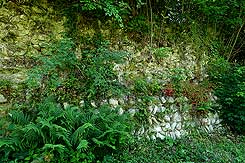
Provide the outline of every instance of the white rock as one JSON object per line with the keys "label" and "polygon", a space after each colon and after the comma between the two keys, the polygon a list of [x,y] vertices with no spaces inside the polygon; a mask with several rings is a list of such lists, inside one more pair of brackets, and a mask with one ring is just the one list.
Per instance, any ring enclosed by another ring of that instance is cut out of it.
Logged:
{"label": "white rock", "polygon": [[148,119],[150,125],[154,124],[153,123],[151,118]]}
{"label": "white rock", "polygon": [[164,119],[166,122],[170,122],[170,118],[171,120],[170,116],[166,115],[165,114]]}
{"label": "white rock", "polygon": [[1,93],[0,95],[0,103],[4,103],[8,101],[7,100]]}
{"label": "white rock", "polygon": [[109,99],[109,104],[115,107],[118,106],[118,100],[114,99]]}
{"label": "white rock", "polygon": [[214,100],[216,101],[218,99],[217,96],[213,96]]}
{"label": "white rock", "polygon": [[188,100],[188,98],[186,97],[184,97],[184,101],[187,102]]}
{"label": "white rock", "polygon": [[156,140],[156,139],[155,135],[151,135],[151,140]]}
{"label": "white rock", "polygon": [[102,100],[101,102],[101,106],[102,105],[108,104],[107,101],[108,100]]}
{"label": "white rock", "polygon": [[170,110],[174,112],[175,111],[177,111],[178,107],[177,109],[176,105],[172,104],[171,106],[170,104]]}
{"label": "white rock", "polygon": [[170,132],[170,137],[174,139],[176,139],[176,135],[175,132]]}
{"label": "white rock", "polygon": [[181,136],[181,135],[180,131],[176,130],[178,131],[175,131],[175,134],[176,138],[180,138]]}
{"label": "white rock", "polygon": [[202,124],[205,125],[209,124],[208,123],[208,119],[207,118],[203,118],[202,120]]}
{"label": "white rock", "polygon": [[165,128],[166,129],[168,130],[172,128],[171,127],[170,123],[166,123]]}
{"label": "white rock", "polygon": [[174,101],[175,101],[173,97],[169,97],[168,102],[170,103],[174,103]]}
{"label": "white rock", "polygon": [[158,112],[165,112],[166,110],[167,109],[163,106],[159,107],[159,109],[160,111]]}
{"label": "white rock", "polygon": [[155,119],[157,118],[153,117],[151,118],[154,123],[159,124],[159,122]]}
{"label": "white rock", "polygon": [[157,132],[156,137],[161,139],[162,140],[166,137],[160,133],[158,133]]}
{"label": "white rock", "polygon": [[160,125],[156,125],[155,127],[154,125],[154,131],[157,132],[157,133],[162,131],[162,129]]}
{"label": "white rock", "polygon": [[181,123],[178,123],[176,126],[177,131],[178,130],[181,130]]}
{"label": "white rock", "polygon": [[152,114],[156,114],[157,110],[158,112],[158,108],[155,104],[153,108]]}
{"label": "white rock", "polygon": [[66,102],[63,103],[64,109],[67,109],[69,106],[70,105]]}
{"label": "white rock", "polygon": [[118,113],[120,115],[122,115],[124,112],[125,111],[121,108],[119,108]]}
{"label": "white rock", "polygon": [[137,110],[132,108],[128,110],[128,111],[131,116],[134,116],[136,112],[136,111]]}
{"label": "white rock", "polygon": [[97,107],[94,101],[92,101],[91,104],[93,107]]}
{"label": "white rock", "polygon": [[174,121],[171,125],[172,132],[174,129],[175,131],[175,128],[177,125],[176,121],[175,123]]}
{"label": "white rock", "polygon": [[150,140],[150,139],[149,135],[146,135],[146,139],[149,140]]}
{"label": "white rock", "polygon": [[148,109],[148,110],[151,114],[153,111],[153,106],[149,106]]}
{"label": "white rock", "polygon": [[208,128],[209,132],[212,132],[214,130],[212,125],[209,125]]}
{"label": "white rock", "polygon": [[211,120],[211,124],[215,124],[216,120],[217,119],[213,118]]}
{"label": "white rock", "polygon": [[163,95],[160,99],[163,104],[166,103],[166,100],[164,96]]}
{"label": "white rock", "polygon": [[84,102],[85,104],[84,100],[81,100],[79,104],[80,104],[80,107],[84,107]]}
{"label": "white rock", "polygon": [[181,120],[181,116],[177,111],[173,116],[173,120],[177,122],[180,122]]}

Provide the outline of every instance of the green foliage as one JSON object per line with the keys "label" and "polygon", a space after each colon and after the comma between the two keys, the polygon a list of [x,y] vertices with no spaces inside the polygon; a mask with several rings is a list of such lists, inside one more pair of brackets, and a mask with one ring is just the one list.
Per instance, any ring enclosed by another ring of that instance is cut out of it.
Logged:
{"label": "green foliage", "polygon": [[133,91],[133,93],[138,95],[139,96],[149,95],[150,96],[159,95],[161,92],[161,86],[156,80],[148,81],[147,80],[147,79],[142,78],[138,78],[134,80],[134,87],[132,91]]}
{"label": "green foliage", "polygon": [[231,67],[230,63],[222,57],[221,57],[217,55],[215,55],[210,62],[208,68],[208,74],[210,79],[214,81],[219,81],[221,77],[221,75],[219,74],[224,74],[228,73],[228,72]]}
{"label": "green foliage", "polygon": [[82,5],[82,10],[85,11],[103,11],[106,16],[109,16],[115,18],[115,19],[119,24],[122,28],[123,24],[123,20],[121,15],[128,14],[129,10],[129,8],[128,4],[122,1],[117,2],[113,0],[100,0],[96,1],[90,0],[80,0],[80,2]]}
{"label": "green foliage", "polygon": [[171,50],[171,48],[167,47],[160,47],[162,48],[158,48],[154,50],[153,54],[155,58],[159,63],[165,59],[163,58],[169,57]]}
{"label": "green foliage", "polygon": [[241,134],[245,134],[245,127],[244,129],[245,121],[245,71],[245,67],[243,66],[234,66],[234,67],[227,69],[229,70],[222,74],[219,74],[218,80],[218,88],[216,88],[215,94],[216,94],[218,98],[218,103],[223,107],[220,109],[221,115],[221,116],[224,120],[225,123],[230,126],[231,129],[235,132]]}
{"label": "green foliage", "polygon": [[[96,109],[91,106],[91,103],[94,99],[98,105],[101,101],[111,97],[118,97],[123,91],[124,87],[117,79],[117,74],[113,71],[114,65],[122,62],[125,53],[121,52],[115,52],[108,49],[109,43],[100,37],[95,36],[89,44],[83,49],[77,49],[71,39],[66,38],[46,46],[46,51],[38,56],[37,66],[30,70],[26,84],[26,101],[18,105],[9,112],[8,117],[3,119],[0,123],[4,125],[1,127],[0,154],[0,161],[11,161],[19,162],[24,161],[61,162],[93,162],[97,160],[103,160],[104,156],[117,152],[131,140],[130,134],[132,125],[127,114],[119,115],[117,109],[113,109],[105,105],[99,105]],[[77,104],[82,100],[86,103],[82,108],[71,105],[62,107],[61,103],[67,102]],[[8,90],[10,86],[8,82],[2,81],[1,90]]]}
{"label": "green foliage", "polygon": [[[51,98],[49,98],[41,102],[35,112],[25,112],[20,110],[12,111],[9,115],[11,122],[12,129],[7,130],[8,135],[2,138],[0,142],[0,161],[8,161],[13,160],[17,161],[26,160],[35,160],[40,159],[45,161],[49,160],[53,162],[61,161],[70,162],[86,161],[90,162],[103,159],[103,157],[119,150],[131,140],[130,137],[131,125],[127,115],[118,115],[117,110],[113,110],[106,106],[102,106],[96,111],[91,108],[86,108],[82,109],[74,106],[63,108]],[[36,158],[33,156],[39,156]]]}
{"label": "green foliage", "polygon": [[244,162],[245,157],[244,152],[245,141],[244,137],[240,137],[235,139],[232,137],[227,137],[220,135],[208,135],[204,134],[202,135],[192,135],[181,139],[175,140],[168,138],[164,140],[151,141],[142,139],[136,142],[130,146],[130,148],[119,155],[115,155],[114,157],[107,158],[106,162],[111,163],[122,163],[126,162],[135,163],[141,162],[142,163],[147,163],[151,162],[158,163],[167,162],[165,163],[180,162],[190,163],[197,162],[207,162],[211,163],[224,162],[235,162],[240,163]]}
{"label": "green foliage", "polygon": [[147,23],[147,19],[146,17],[142,15],[143,16],[138,16],[133,18],[133,19],[128,22],[127,26],[127,30],[130,32],[137,32],[141,34],[141,35],[148,34],[150,29],[150,23]]}
{"label": "green foliage", "polygon": [[236,28],[234,27],[242,25],[244,16],[245,8],[245,2],[242,0],[231,0],[233,1],[227,0],[220,1],[206,0],[194,0],[194,4],[195,3],[198,5],[199,9],[198,11],[202,13],[210,19],[208,20],[217,23],[221,23],[221,25],[229,26],[232,28]]}
{"label": "green foliage", "polygon": [[111,97],[119,96],[123,92],[124,86],[118,82],[116,73],[113,70],[115,63],[122,63],[125,53],[121,52],[115,52],[108,49],[108,42],[104,42],[101,40],[95,40],[93,45],[89,47],[80,54],[76,55],[75,52],[75,47],[70,39],[63,39],[63,40],[48,47],[48,49],[44,56],[40,56],[40,65],[31,70],[27,84],[32,90],[32,99],[39,99],[50,95],[54,93],[59,101],[66,101],[84,99],[88,103],[92,100],[97,100],[97,101]]}
{"label": "green foliage", "polygon": [[207,84],[204,82],[197,84],[187,81],[181,83],[182,90],[182,94],[189,99],[193,109],[192,111],[196,112],[200,111],[205,112],[212,110],[213,110],[213,104],[210,100],[210,94],[212,91],[211,86],[208,82]]}

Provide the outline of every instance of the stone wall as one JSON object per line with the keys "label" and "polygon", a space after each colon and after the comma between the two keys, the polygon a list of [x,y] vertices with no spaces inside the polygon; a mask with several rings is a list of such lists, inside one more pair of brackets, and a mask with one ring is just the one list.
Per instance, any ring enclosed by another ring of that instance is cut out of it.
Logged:
{"label": "stone wall", "polygon": [[[150,104],[147,108],[142,108],[138,106],[136,102],[128,100],[127,98],[121,99],[109,99],[108,101],[104,101],[103,104],[106,103],[112,107],[118,109],[119,114],[129,113],[133,117],[137,119],[137,114],[139,114],[142,110],[146,111],[148,116],[145,117],[146,121],[143,123],[138,125],[137,129],[133,132],[136,136],[140,137],[144,136],[150,139],[154,139],[158,138],[163,139],[166,137],[179,138],[194,131],[194,132],[199,131],[210,133],[223,131],[224,129],[221,124],[222,120],[219,117],[217,113],[208,112],[202,115],[197,116],[193,114],[192,106],[189,101],[186,97],[177,98],[165,96],[155,97],[156,100],[154,104]],[[91,105],[96,106],[94,103]],[[129,104],[132,107],[128,107]]]}

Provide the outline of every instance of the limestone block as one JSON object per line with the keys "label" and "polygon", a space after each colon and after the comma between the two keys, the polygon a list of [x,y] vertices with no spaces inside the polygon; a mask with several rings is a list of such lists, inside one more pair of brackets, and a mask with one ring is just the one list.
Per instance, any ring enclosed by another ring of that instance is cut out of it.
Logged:
{"label": "limestone block", "polygon": [[114,99],[109,99],[109,104],[113,106],[114,107],[118,106],[118,100]]}
{"label": "limestone block", "polygon": [[132,108],[128,110],[128,111],[131,116],[134,116],[136,112],[136,111],[137,110]]}
{"label": "limestone block", "polygon": [[120,115],[122,115],[124,112],[125,111],[121,108],[119,108],[118,113]]}
{"label": "limestone block", "polygon": [[164,118],[164,119],[166,122],[170,122],[170,118],[171,119],[169,115],[165,115]]}
{"label": "limestone block", "polygon": [[181,136],[181,135],[180,131],[176,130],[178,131],[175,131],[175,134],[176,138],[180,138]]}
{"label": "limestone block", "polygon": [[170,123],[166,123],[165,128],[166,129],[168,130],[171,129],[171,124]]}
{"label": "limestone block", "polygon": [[158,133],[162,131],[162,129],[160,125],[156,125],[155,127],[154,125],[154,131]]}
{"label": "limestone block", "polygon": [[166,103],[166,100],[164,96],[163,96],[161,97],[160,98],[160,99],[163,104]]}
{"label": "limestone block", "polygon": [[177,130],[181,130],[181,123],[177,123],[176,128]]}
{"label": "limestone block", "polygon": [[1,93],[0,95],[0,103],[4,103],[8,101],[7,100]]}
{"label": "limestone block", "polygon": [[156,138],[160,138],[162,140],[166,137],[160,133],[157,133],[156,136]]}
{"label": "limestone block", "polygon": [[152,114],[156,114],[157,110],[158,112],[158,107],[155,105],[154,104]]}
{"label": "limestone block", "polygon": [[178,125],[176,124],[178,123],[174,122],[171,124],[171,128],[173,132],[174,131],[176,126]]}
{"label": "limestone block", "polygon": [[152,122],[156,123],[154,124],[159,124],[159,123],[156,119],[155,117],[150,118],[152,119]]}
{"label": "limestone block", "polygon": [[181,122],[181,116],[177,111],[173,116],[173,120],[177,122]]}
{"label": "limestone block", "polygon": [[175,101],[173,97],[169,97],[168,102],[172,104],[172,103],[176,102]]}

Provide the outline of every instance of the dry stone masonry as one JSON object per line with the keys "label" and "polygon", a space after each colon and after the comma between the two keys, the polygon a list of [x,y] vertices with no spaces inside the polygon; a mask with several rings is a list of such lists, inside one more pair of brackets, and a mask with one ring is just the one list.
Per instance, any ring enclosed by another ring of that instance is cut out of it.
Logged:
{"label": "dry stone masonry", "polygon": [[[149,116],[147,119],[147,124],[142,126],[133,132],[136,136],[140,137],[144,136],[150,139],[154,139],[158,138],[163,139],[167,137],[171,137],[174,139],[178,138],[192,132],[194,130],[201,130],[210,133],[223,130],[221,123],[222,120],[219,117],[217,113],[208,113],[197,118],[191,115],[191,106],[188,102],[188,99],[186,97],[182,99],[182,103],[177,103],[181,98],[165,97],[163,96],[159,98],[158,104],[150,105],[147,109]],[[133,116],[138,112],[140,108],[134,107],[136,108],[123,109],[126,108],[122,105],[119,105],[119,100],[114,99],[110,99],[108,104],[115,108],[119,108],[119,114],[122,114],[126,112]],[[124,103],[128,103],[125,100]]]}

